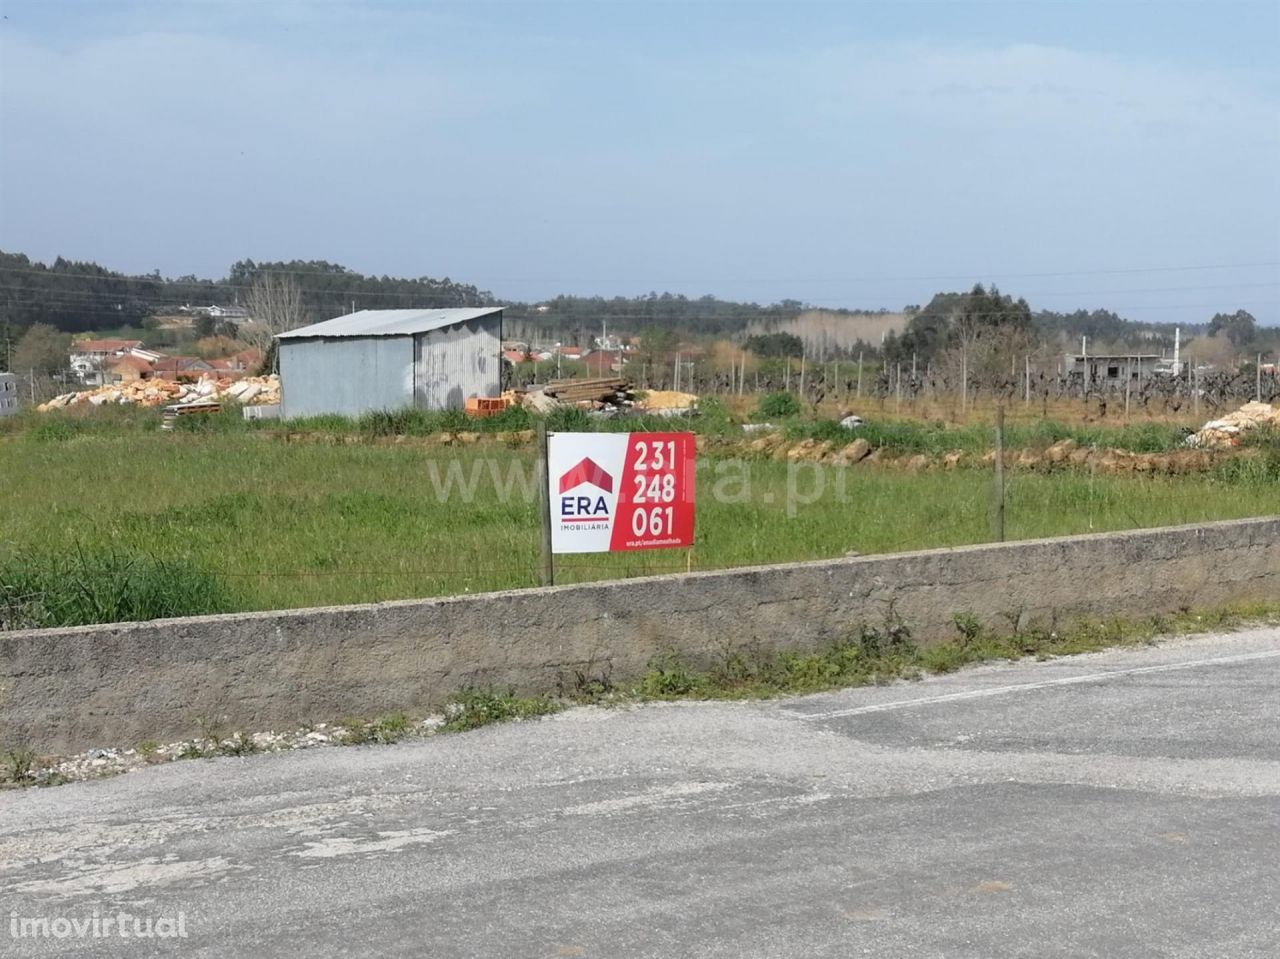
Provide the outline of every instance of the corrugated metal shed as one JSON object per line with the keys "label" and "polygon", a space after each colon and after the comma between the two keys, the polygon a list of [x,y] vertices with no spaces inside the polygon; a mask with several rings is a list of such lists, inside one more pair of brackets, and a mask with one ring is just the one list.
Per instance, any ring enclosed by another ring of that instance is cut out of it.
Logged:
{"label": "corrugated metal shed", "polygon": [[423,310],[406,309],[398,310],[364,310],[279,334],[278,339],[299,339],[317,337],[355,337],[411,335],[428,332],[472,320],[501,313],[501,308],[451,308]]}
{"label": "corrugated metal shed", "polygon": [[10,415],[18,412],[19,396],[16,376],[11,373],[0,373],[0,416]]}
{"label": "corrugated metal shed", "polygon": [[278,335],[282,394],[282,415],[287,418],[327,414],[355,416],[372,411],[408,408],[461,409],[469,397],[498,395],[501,388],[501,308],[424,310],[365,310]]}

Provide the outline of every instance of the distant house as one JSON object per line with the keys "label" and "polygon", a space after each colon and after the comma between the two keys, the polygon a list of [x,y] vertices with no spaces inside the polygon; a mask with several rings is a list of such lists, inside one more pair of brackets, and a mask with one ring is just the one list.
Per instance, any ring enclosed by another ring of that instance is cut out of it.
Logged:
{"label": "distant house", "polygon": [[1157,374],[1165,371],[1164,367],[1167,362],[1159,354],[1067,354],[1065,368],[1069,375],[1076,378],[1084,378],[1086,382],[1100,386],[1113,386],[1122,387],[1127,381],[1134,385],[1152,378]]}
{"label": "distant house", "polygon": [[235,370],[242,372],[251,373],[259,367],[264,359],[261,351],[252,347],[233,355],[230,359]]}
{"label": "distant house", "polygon": [[600,376],[607,376],[611,373],[621,372],[626,360],[621,350],[594,350],[581,356],[580,360],[586,365],[589,373]]}
{"label": "distant house", "polygon": [[565,359],[574,360],[580,360],[586,351],[583,348],[575,346],[562,346],[558,348],[560,356]]}
{"label": "distant house", "polygon": [[126,355],[132,356],[150,363],[154,362],[166,355],[160,352],[146,349],[142,347],[136,347],[128,350]]}
{"label": "distant house", "polygon": [[83,384],[90,385],[102,385],[105,381],[106,367],[109,359],[125,355],[133,350],[142,348],[142,341],[134,340],[83,340],[72,343],[69,353],[69,365]]}
{"label": "distant house", "polygon": [[154,371],[151,363],[139,357],[129,354],[113,357],[106,361],[105,371],[107,383],[126,383],[149,378],[153,375]]}
{"label": "distant house", "polygon": [[248,311],[244,308],[237,306],[226,306],[213,305],[203,308],[199,311],[212,318],[233,320],[246,319],[248,316]]}
{"label": "distant house", "polygon": [[519,350],[509,349],[503,351],[502,355],[504,359],[513,364],[517,364],[525,361],[526,357],[526,352]]}

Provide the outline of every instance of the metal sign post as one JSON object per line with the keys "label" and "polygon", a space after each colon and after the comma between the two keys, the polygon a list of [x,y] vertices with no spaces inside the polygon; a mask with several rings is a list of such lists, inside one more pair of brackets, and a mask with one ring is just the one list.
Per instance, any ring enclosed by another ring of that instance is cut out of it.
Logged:
{"label": "metal sign post", "polygon": [[549,586],[554,585],[554,562],[552,544],[552,530],[551,526],[548,459],[548,437],[545,422],[541,421],[537,425],[539,476],[539,509],[541,528],[541,567],[542,585]]}

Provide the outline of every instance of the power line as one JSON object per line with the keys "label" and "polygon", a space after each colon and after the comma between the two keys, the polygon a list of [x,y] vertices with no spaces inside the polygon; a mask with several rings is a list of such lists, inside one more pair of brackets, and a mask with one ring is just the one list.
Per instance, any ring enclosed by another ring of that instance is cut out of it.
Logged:
{"label": "power line", "polygon": [[[1021,298],[1062,296],[1123,295],[1140,293],[1190,292],[1210,290],[1240,290],[1280,288],[1280,279],[1258,283],[1188,285],[1183,286],[1112,289],[1038,291],[1022,291]],[[134,294],[115,294],[85,290],[53,290],[43,291],[32,289],[23,291],[41,300],[51,296],[76,297],[97,300],[111,296],[124,297],[145,302],[149,300],[155,303],[173,303],[173,298],[150,292]],[[342,297],[353,296],[378,297],[389,296],[422,296],[418,293],[367,292],[320,289],[310,290],[303,288],[301,293],[322,296]],[[757,315],[755,311],[723,312],[706,313],[708,317],[744,315]],[[877,315],[875,311],[844,310],[855,315]],[[813,309],[840,312],[842,308],[807,307],[803,310]],[[610,313],[611,316],[645,316],[649,314],[632,314]],[[558,316],[552,312],[539,316]],[[967,291],[958,291],[959,295],[967,295]],[[110,305],[104,304],[104,309],[113,309]],[[765,312],[769,307],[762,307],[759,312]],[[505,308],[500,303],[493,308]]]}
{"label": "power line", "polygon": [[[1280,267],[1279,260],[1239,263],[1121,268],[1114,269],[1012,273],[979,270],[961,274],[830,276],[752,276],[757,280],[807,282],[897,282],[943,280],[969,280],[977,276],[1000,276],[1013,279],[1056,277],[1125,275]],[[135,282],[216,286],[221,289],[248,289],[252,284],[233,284],[222,280],[166,278],[142,275],[76,273],[49,269],[0,266],[0,271],[101,280],[113,282]],[[251,272],[255,275],[266,274],[317,277],[358,277],[380,283],[379,278],[347,271],[327,273],[315,270],[294,270],[254,268]],[[456,283],[448,279],[400,277],[392,280],[403,283],[435,284],[476,288],[474,284]],[[514,282],[547,281],[547,277],[490,277],[492,281]],[[659,282],[701,282],[701,278],[676,280],[665,278]]]}

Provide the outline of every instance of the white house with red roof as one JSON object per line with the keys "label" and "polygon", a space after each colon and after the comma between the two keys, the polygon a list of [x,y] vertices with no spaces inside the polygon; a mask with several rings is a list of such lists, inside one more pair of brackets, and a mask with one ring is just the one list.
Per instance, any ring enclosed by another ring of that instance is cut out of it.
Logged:
{"label": "white house with red roof", "polygon": [[69,352],[70,367],[83,383],[91,385],[102,385],[105,381],[106,368],[110,359],[123,356],[134,350],[140,350],[143,345],[141,340],[103,339],[101,340],[84,340],[73,342]]}

